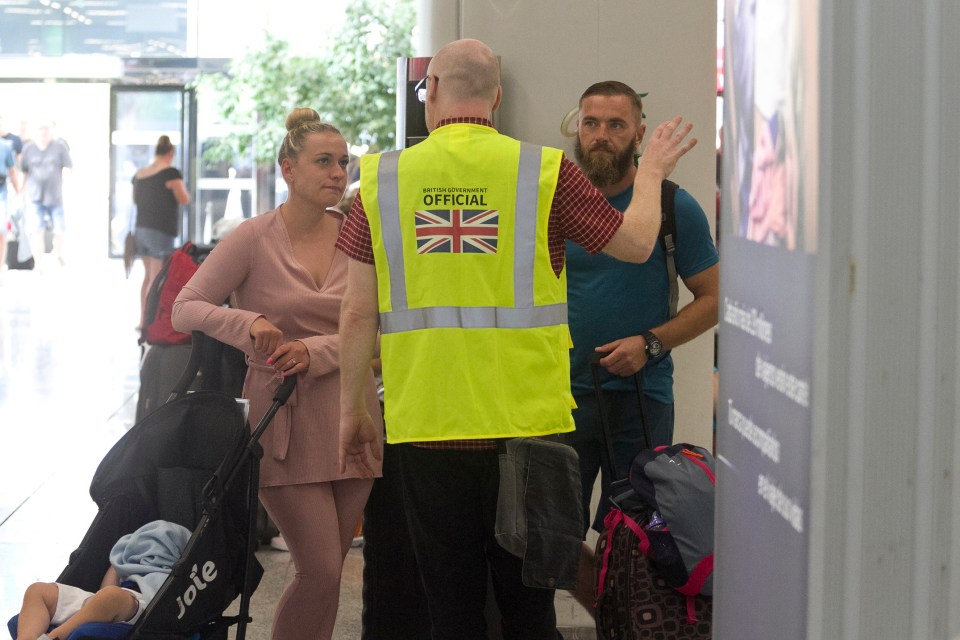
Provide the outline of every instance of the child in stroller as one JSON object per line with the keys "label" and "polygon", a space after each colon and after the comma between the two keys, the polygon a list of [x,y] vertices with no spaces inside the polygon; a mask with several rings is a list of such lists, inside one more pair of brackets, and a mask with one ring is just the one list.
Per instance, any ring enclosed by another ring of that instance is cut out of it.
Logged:
{"label": "child in stroller", "polygon": [[[90,592],[99,591],[111,561],[111,551],[123,536],[157,520],[187,528],[187,535],[178,534],[167,572],[154,571],[135,580],[148,598],[142,613],[123,624],[104,622],[83,623],[67,637],[62,627],[47,633],[61,640],[111,640],[149,637],[182,640],[226,640],[228,628],[236,625],[236,640],[244,640],[251,596],[264,572],[255,557],[257,492],[260,450],[258,441],[274,416],[289,398],[297,382],[296,376],[288,376],[274,393],[273,403],[250,434],[242,411],[232,395],[213,390],[182,395],[199,370],[193,359],[170,400],[142,418],[114,445],[101,462],[91,482],[90,495],[98,507],[97,515],[57,581]],[[29,634],[20,630],[18,614],[7,625],[13,639],[38,638],[44,630],[40,611],[41,626]],[[239,596],[239,613],[226,616],[226,608]]]}
{"label": "child in stroller", "polygon": [[189,530],[175,523],[156,519],[142,526],[132,533],[122,536],[110,550],[110,567],[105,574],[98,591],[94,593],[66,584],[37,582],[27,588],[20,613],[17,640],[64,640],[80,625],[91,622],[122,622],[133,624],[140,616],[179,559],[192,534]]}

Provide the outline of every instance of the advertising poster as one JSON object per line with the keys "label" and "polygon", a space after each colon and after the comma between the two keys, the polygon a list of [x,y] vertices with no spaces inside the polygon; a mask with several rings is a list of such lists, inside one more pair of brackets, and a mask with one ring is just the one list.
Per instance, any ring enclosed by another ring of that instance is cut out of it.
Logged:
{"label": "advertising poster", "polygon": [[814,279],[817,250],[818,102],[818,2],[803,0],[729,0],[725,5],[725,62],[721,236],[721,274],[717,440],[718,473],[714,637],[723,640],[750,638],[805,639],[806,631],[809,534],[810,459],[811,397]]}

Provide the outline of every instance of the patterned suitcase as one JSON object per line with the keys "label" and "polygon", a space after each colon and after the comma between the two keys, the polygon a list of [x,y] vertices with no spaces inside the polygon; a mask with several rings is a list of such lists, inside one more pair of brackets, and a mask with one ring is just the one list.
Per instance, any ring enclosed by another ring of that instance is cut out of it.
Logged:
{"label": "patterned suitcase", "polygon": [[[639,550],[639,540],[627,522],[613,515],[607,519],[613,525],[599,537],[596,548],[597,594],[595,614],[598,638],[606,640],[707,640],[712,637],[712,598],[707,596],[693,597],[695,622],[688,622],[688,599],[671,587],[652,570],[649,559]],[[646,516],[646,511],[627,510],[622,514],[631,513],[642,522]]]}
{"label": "patterned suitcase", "polygon": [[[640,539],[632,530],[648,520],[650,513],[630,487],[628,479],[621,479],[611,484],[614,507],[605,520],[605,530],[600,534],[595,551],[595,614],[597,637],[603,640],[708,640],[712,637],[712,597],[700,595],[690,599],[674,589],[655,573],[648,558],[639,550]],[[614,459],[610,435],[609,420],[600,382],[597,357],[591,365],[600,414],[602,430],[610,461]],[[642,402],[642,385],[639,375],[635,375],[642,425],[648,448],[651,440]],[[617,478],[618,474],[611,464],[612,477]]]}

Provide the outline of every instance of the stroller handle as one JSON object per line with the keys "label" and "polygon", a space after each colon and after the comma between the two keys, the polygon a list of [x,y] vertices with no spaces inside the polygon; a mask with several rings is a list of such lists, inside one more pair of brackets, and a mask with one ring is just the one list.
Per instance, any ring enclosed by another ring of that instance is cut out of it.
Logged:
{"label": "stroller handle", "polygon": [[263,433],[269,425],[274,416],[287,401],[296,386],[298,376],[294,375],[286,376],[274,394],[273,401],[271,405],[254,430],[248,446],[253,446],[260,438]]}
{"label": "stroller handle", "polygon": [[[286,376],[275,392],[272,403],[253,431],[244,448],[248,454],[258,459],[263,455],[258,444],[259,440],[280,408],[284,406],[296,386],[297,375]],[[211,509],[216,502],[215,498],[218,479],[222,470],[218,470],[204,488],[205,506]],[[227,487],[231,484],[241,465],[237,460],[224,474],[226,479],[221,487]],[[219,494],[223,493],[224,489],[220,489]]]}
{"label": "stroller handle", "polygon": [[290,375],[292,376],[286,376],[281,384],[276,391],[273,397],[273,401],[282,405],[286,403],[296,386],[297,382],[296,376]]}

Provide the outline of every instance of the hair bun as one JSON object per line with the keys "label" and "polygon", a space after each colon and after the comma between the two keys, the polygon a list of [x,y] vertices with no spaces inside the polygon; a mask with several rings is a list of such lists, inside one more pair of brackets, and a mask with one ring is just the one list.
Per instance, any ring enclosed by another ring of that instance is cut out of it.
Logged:
{"label": "hair bun", "polygon": [[292,131],[302,125],[309,122],[321,122],[320,114],[314,109],[307,107],[299,107],[292,110],[287,117],[285,124],[287,131]]}
{"label": "hair bun", "polygon": [[155,154],[158,156],[162,156],[171,152],[174,148],[174,146],[168,135],[161,135],[158,139],[155,149]]}

